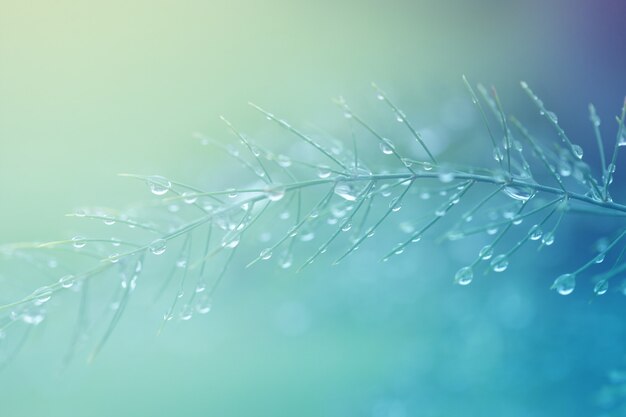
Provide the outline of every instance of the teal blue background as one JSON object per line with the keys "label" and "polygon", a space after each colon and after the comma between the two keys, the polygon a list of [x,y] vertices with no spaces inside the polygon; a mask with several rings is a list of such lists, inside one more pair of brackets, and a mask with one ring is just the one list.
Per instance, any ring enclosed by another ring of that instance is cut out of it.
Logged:
{"label": "teal blue background", "polygon": [[[593,160],[596,155],[586,104],[593,100],[611,133],[609,121],[619,111],[626,89],[624,6],[619,1],[338,2],[254,2],[25,2],[2,0],[0,26],[0,243],[55,240],[82,233],[90,226],[63,215],[82,205],[122,207],[150,198],[143,185],[115,175],[121,172],[158,173],[209,189],[227,187],[241,178],[232,163],[216,152],[200,146],[190,133],[199,130],[225,143],[233,139],[217,118],[221,114],[265,144],[280,146],[279,133],[245,103],[254,101],[298,125],[340,132],[345,121],[330,99],[342,95],[380,126],[394,123],[391,117],[382,116],[369,85],[376,80],[421,127],[437,124],[448,100],[466,97],[460,76],[496,85],[507,109],[524,119],[540,133],[548,132],[518,87],[522,78],[531,84]],[[326,258],[298,276],[266,263],[245,271],[245,261],[256,255],[255,243],[243,252],[216,295],[213,311],[207,316],[168,325],[162,335],[155,336],[170,295],[153,302],[167,261],[155,262],[133,298],[125,316],[96,362],[85,365],[86,349],[66,368],[62,362],[73,330],[78,300],[74,293],[51,301],[49,318],[33,332],[20,353],[0,373],[0,415],[9,417],[48,416],[411,416],[600,416],[593,394],[606,382],[606,371],[623,364],[623,296],[616,293],[592,300],[590,283],[583,283],[572,297],[560,297],[547,288],[569,263],[590,256],[594,239],[616,224],[600,219],[566,223],[557,244],[544,253],[524,252],[505,275],[490,276],[464,288],[454,286],[450,277],[475,249],[458,242],[445,246],[424,245],[384,265],[375,261],[397,240],[391,227],[342,266],[330,267]],[[0,277],[2,301],[40,283],[25,266],[9,265]],[[455,132],[447,154],[456,159],[483,151],[485,142],[458,149],[464,132]],[[102,284],[96,298],[107,301],[112,292]],[[574,238],[578,232],[591,236],[587,241]]]}

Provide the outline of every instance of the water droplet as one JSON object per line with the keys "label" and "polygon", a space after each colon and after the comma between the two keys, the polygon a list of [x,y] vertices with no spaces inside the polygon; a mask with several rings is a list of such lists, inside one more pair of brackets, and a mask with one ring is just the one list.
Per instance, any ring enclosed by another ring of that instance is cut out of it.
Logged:
{"label": "water droplet", "polygon": [[393,212],[397,212],[401,209],[401,205],[399,199],[399,197],[394,197],[396,198],[392,199],[389,205],[389,207],[392,211]]}
{"label": "water droplet", "polygon": [[579,159],[582,159],[583,155],[583,149],[578,145],[572,145],[571,150],[575,157]]}
{"label": "water droplet", "polygon": [[379,147],[382,153],[386,155],[390,155],[394,153],[394,147],[393,143],[390,140],[386,139],[382,139],[384,140],[380,143]]}
{"label": "water droplet", "polygon": [[151,191],[154,195],[161,196],[167,193],[171,189],[172,185],[170,181],[164,177],[155,175],[148,177],[146,181]]}
{"label": "water droplet", "polygon": [[116,221],[114,218],[110,217],[106,217],[103,221],[104,224],[110,226],[110,225],[114,225]]}
{"label": "water droplet", "polygon": [[272,252],[271,248],[265,248],[260,252],[259,257],[263,260],[267,260],[271,258],[272,256]]}
{"label": "water droplet", "polygon": [[532,226],[530,230],[529,235],[530,240],[536,241],[542,238],[542,234],[543,234],[541,227],[536,224]]}
{"label": "water droplet", "polygon": [[544,113],[552,123],[556,124],[558,123],[558,119],[557,115],[554,112],[548,111]]}
{"label": "water droplet", "polygon": [[498,162],[500,162],[504,159],[503,154],[500,148],[497,147],[493,149],[493,158]]}
{"label": "water droplet", "polygon": [[51,288],[46,286],[36,289],[33,293],[33,300],[34,298],[33,304],[37,306],[43,305],[51,299],[53,292]]}
{"label": "water droplet", "polygon": [[211,302],[210,297],[206,296],[201,298],[200,299],[196,305],[196,311],[200,314],[206,314],[210,312],[212,305],[211,307]]}
{"label": "water droplet", "polygon": [[87,214],[85,210],[83,209],[76,209],[74,213],[75,216],[78,217],[85,217]]}
{"label": "water droplet", "polygon": [[347,232],[352,228],[352,224],[350,222],[346,222],[348,223],[343,224],[341,228],[341,229],[343,232]]}
{"label": "water droplet", "polygon": [[490,245],[485,245],[479,252],[479,257],[484,260],[488,260],[488,259],[492,258],[493,254],[493,247]]}
{"label": "water droplet", "polygon": [[354,187],[351,183],[343,182],[338,182],[335,186],[334,191],[337,195],[348,201],[356,201],[357,197],[357,193]]}
{"label": "water droplet", "polygon": [[599,254],[594,258],[594,262],[597,264],[601,264],[600,263],[604,262],[606,255],[606,254],[607,253],[603,252]]}
{"label": "water droplet", "polygon": [[74,236],[72,239],[73,244],[74,248],[80,249],[81,248],[85,247],[86,243],[86,241],[84,237],[80,236]]}
{"label": "water droplet", "polygon": [[202,281],[199,281],[196,285],[195,289],[195,293],[201,293],[205,291],[207,287],[206,286],[206,282]]}
{"label": "water droplet", "polygon": [[490,264],[494,272],[501,272],[505,271],[508,267],[509,263],[507,255],[503,254],[501,254],[492,259],[491,264]]}
{"label": "water droplet", "polygon": [[151,253],[155,255],[159,255],[163,254],[166,250],[166,243],[167,243],[165,239],[155,239],[150,245],[150,249]]}
{"label": "water droplet", "polygon": [[325,165],[319,165],[317,168],[317,175],[320,179],[324,179],[329,178],[332,172],[330,168],[331,167],[329,167]]}
{"label": "water droplet", "polygon": [[187,191],[182,193],[183,201],[187,204],[192,205],[190,204],[195,204],[198,198],[197,193],[196,193],[192,191]]}
{"label": "water droplet", "polygon": [[553,232],[549,232],[542,236],[542,243],[547,246],[551,246],[554,242],[555,241],[555,237]]}
{"label": "water droplet", "polygon": [[232,249],[236,248],[239,245],[240,241],[240,237],[238,236],[236,236],[229,240],[225,240],[222,242],[222,246],[228,248]]}
{"label": "water droplet", "polygon": [[293,264],[293,255],[288,251],[284,251],[279,260],[279,265],[282,269],[286,269],[290,268]]}
{"label": "water droplet", "polygon": [[311,241],[315,238],[315,234],[313,231],[309,230],[302,232],[299,237],[300,241],[305,242]]}
{"label": "water droplet", "polygon": [[533,195],[533,189],[528,187],[513,185],[508,185],[503,188],[504,193],[510,197],[516,200],[522,201],[526,201],[530,199]]}
{"label": "water droplet", "polygon": [[561,295],[569,295],[574,291],[576,283],[576,278],[575,274],[567,273],[568,274],[563,274],[556,278],[554,282],[550,288],[557,291]]}
{"label": "water droplet", "polygon": [[115,263],[119,262],[120,258],[121,257],[119,253],[114,253],[110,255],[109,255],[108,259],[111,263]]}
{"label": "water droplet", "polygon": [[458,270],[455,275],[454,280],[457,284],[465,286],[470,284],[472,282],[473,278],[473,269],[469,265]]}
{"label": "water droplet", "polygon": [[190,320],[193,316],[193,312],[192,308],[189,304],[185,304],[182,308],[179,316],[181,320],[186,321]]}
{"label": "water droplet", "polygon": [[621,146],[626,146],[626,129],[623,129],[622,133],[619,138],[618,142],[618,146],[623,147]]}
{"label": "water droplet", "polygon": [[602,280],[597,282],[595,285],[593,290],[596,295],[603,295],[607,293],[609,287],[609,283],[608,280],[604,279]]}
{"label": "water droplet", "polygon": [[279,201],[285,196],[286,192],[285,188],[283,187],[278,186],[270,189],[266,191],[267,196],[270,201],[275,202]]}
{"label": "water droplet", "polygon": [[59,283],[62,287],[67,289],[72,287],[74,285],[75,281],[75,277],[72,275],[65,275],[59,279]]}

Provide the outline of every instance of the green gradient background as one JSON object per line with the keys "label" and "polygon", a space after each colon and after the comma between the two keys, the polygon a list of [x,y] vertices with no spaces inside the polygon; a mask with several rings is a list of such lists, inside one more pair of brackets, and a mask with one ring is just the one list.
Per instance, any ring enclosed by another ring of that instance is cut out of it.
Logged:
{"label": "green gradient background", "polygon": [[[248,133],[258,133],[271,143],[272,135],[264,120],[245,104],[252,100],[300,125],[314,123],[332,127],[340,118],[330,99],[342,94],[359,105],[372,97],[369,85],[374,80],[419,118],[434,114],[446,99],[463,94],[460,74],[498,85],[507,103],[521,99],[517,81],[525,79],[565,112],[576,110],[580,115],[590,99],[598,102],[599,111],[616,111],[624,91],[619,64],[598,61],[591,82],[584,51],[595,49],[578,42],[582,23],[593,19],[567,2],[392,2],[370,1],[329,2],[249,1],[217,2],[186,1],[34,2],[0,0],[0,243],[68,237],[81,226],[63,215],[79,205],[123,206],[148,196],[136,183],[116,176],[120,172],[157,173],[200,185],[225,184],[219,174],[228,162],[219,155],[201,149],[189,133],[201,130],[223,141],[230,138],[217,116],[223,114]],[[534,345],[543,335],[517,332],[506,322],[498,294],[513,298],[533,326],[545,312],[549,325],[560,324],[551,307],[583,311],[589,307],[582,297],[568,306],[548,293],[545,281],[531,298],[535,283],[520,278],[537,275],[528,266],[505,282],[491,282],[472,293],[452,287],[447,277],[454,268],[444,251],[431,248],[385,267],[368,262],[385,248],[374,249],[333,270],[321,263],[297,278],[266,265],[248,272],[237,266],[220,292],[215,310],[208,317],[172,326],[159,338],[154,337],[163,309],[139,295],[99,359],[88,367],[80,361],[64,371],[60,364],[71,331],[72,311],[59,304],[49,321],[29,342],[20,356],[0,374],[0,415],[4,417],[55,416],[390,416],[574,415],[589,404],[566,401],[593,386],[563,387],[567,371],[543,372],[545,360],[533,360]],[[284,310],[300,313],[309,331],[296,336],[284,331],[279,318]],[[565,338],[551,343],[553,358],[566,343]]]}

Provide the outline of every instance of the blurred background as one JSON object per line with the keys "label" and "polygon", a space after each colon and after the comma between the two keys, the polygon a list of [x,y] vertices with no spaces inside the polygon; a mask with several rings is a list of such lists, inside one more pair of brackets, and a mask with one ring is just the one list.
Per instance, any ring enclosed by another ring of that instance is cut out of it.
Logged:
{"label": "blurred background", "polygon": [[[469,103],[460,76],[497,86],[505,107],[542,133],[548,131],[519,87],[519,80],[527,80],[593,162],[596,155],[587,110],[588,102],[595,103],[608,135],[614,133],[613,117],[619,112],[626,93],[625,6],[623,1],[380,1],[187,1],[31,2],[0,0],[0,243],[64,239],[81,230],[81,224],[63,215],[82,205],[124,207],[148,197],[144,188],[117,173],[159,174],[204,187],[229,185],[239,174],[221,154],[202,148],[191,132],[200,131],[224,143],[233,139],[217,116],[226,115],[237,127],[271,145],[277,132],[246,103],[253,101],[298,125],[331,132],[345,121],[331,99],[342,96],[373,121],[383,120],[370,85],[375,80],[421,127],[439,130],[450,153],[466,139],[461,128],[479,123],[473,115],[458,125],[458,102]],[[8,416],[208,415],[337,416],[579,416],[601,415],[593,394],[605,381],[606,371],[621,364],[624,353],[623,295],[615,294],[590,302],[590,287],[564,299],[547,289],[568,259],[589,255],[589,243],[576,241],[572,223],[571,232],[547,255],[512,267],[505,277],[490,278],[464,289],[452,285],[450,277],[467,256],[463,247],[429,246],[385,265],[373,261],[394,241],[384,236],[344,265],[332,268],[322,261],[298,276],[264,265],[250,271],[237,263],[221,289],[210,316],[170,326],[160,338],[155,336],[163,310],[147,297],[138,297],[96,363],[84,365],[81,359],[66,369],[60,364],[71,332],[75,301],[61,304],[0,375],[0,414]]]}

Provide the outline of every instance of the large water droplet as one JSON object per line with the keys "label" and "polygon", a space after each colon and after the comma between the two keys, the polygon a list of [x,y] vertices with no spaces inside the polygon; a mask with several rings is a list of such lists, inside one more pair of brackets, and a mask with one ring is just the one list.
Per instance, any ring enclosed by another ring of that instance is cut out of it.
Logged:
{"label": "large water droplet", "polygon": [[542,238],[542,243],[547,246],[551,246],[554,242],[555,241],[555,237],[553,232],[549,232],[545,234],[544,234]]}
{"label": "large water droplet", "polygon": [[197,193],[196,193],[192,191],[187,191],[182,193],[183,201],[187,204],[192,205],[190,204],[195,204],[198,198]]}
{"label": "large water droplet", "polygon": [[563,274],[556,278],[554,282],[550,288],[557,291],[561,295],[569,295],[574,291],[576,283],[576,278],[575,274],[567,273],[568,274]]}
{"label": "large water droplet", "polygon": [[468,285],[472,282],[474,274],[473,275],[473,270],[471,266],[467,266],[458,270],[455,275],[454,280],[456,284],[463,285],[463,286]]}
{"label": "large water droplet", "polygon": [[538,240],[542,238],[542,230],[540,226],[536,224],[531,227],[529,234],[530,239],[534,241]]}
{"label": "large water droplet", "polygon": [[164,177],[155,175],[148,177],[146,181],[151,191],[154,195],[161,196],[167,193],[171,189],[172,185],[168,179]]}
{"label": "large water droplet", "polygon": [[386,155],[390,155],[393,154],[394,150],[394,146],[392,142],[391,141],[387,139],[383,139],[379,146],[382,153]]}
{"label": "large water droplet", "polygon": [[582,159],[583,155],[583,149],[578,145],[572,145],[572,151],[575,157],[579,159]]}
{"label": "large water droplet", "polygon": [[84,237],[80,236],[74,236],[72,239],[73,244],[74,248],[80,249],[81,248],[85,247],[86,243],[86,239]]}
{"label": "large water droplet", "polygon": [[351,183],[343,182],[338,182],[335,186],[334,191],[337,195],[348,201],[356,201],[357,197],[357,192],[354,187]]}
{"label": "large water droplet", "polygon": [[150,245],[150,249],[151,253],[155,255],[159,255],[163,254],[166,250],[166,243],[167,243],[165,239],[155,239]]}
{"label": "large water droplet", "polygon": [[507,255],[503,254],[501,254],[492,259],[491,264],[490,264],[494,272],[501,272],[505,271],[508,267],[509,263]]}
{"label": "large water droplet", "polygon": [[72,275],[65,275],[59,279],[59,283],[62,287],[67,289],[72,287],[74,285],[75,281],[75,277]]}
{"label": "large water droplet", "polygon": [[34,299],[33,304],[37,306],[43,305],[51,299],[53,292],[51,288],[46,286],[36,289],[33,293],[33,297]]}
{"label": "large water droplet", "polygon": [[603,295],[608,291],[609,285],[608,280],[604,279],[605,280],[598,281],[595,285],[593,290],[596,295]]}
{"label": "large water droplet", "polygon": [[530,199],[533,195],[533,191],[531,188],[522,186],[512,185],[507,185],[503,190],[505,194],[512,198],[516,200],[522,201],[526,201]]}
{"label": "large water droplet", "polygon": [[490,259],[493,255],[493,247],[490,245],[486,245],[481,249],[479,253],[479,257],[484,260],[486,260]]}
{"label": "large water droplet", "polygon": [[267,260],[271,258],[272,256],[272,252],[271,248],[265,248],[260,252],[259,257],[263,260]]}
{"label": "large water droplet", "polygon": [[317,168],[317,175],[320,179],[324,179],[329,178],[332,172],[330,168],[330,167],[323,165],[319,165]]}

